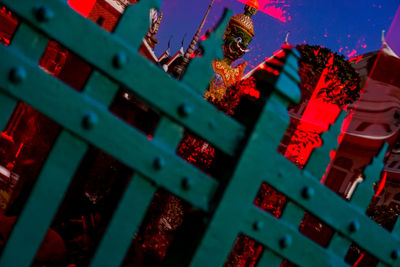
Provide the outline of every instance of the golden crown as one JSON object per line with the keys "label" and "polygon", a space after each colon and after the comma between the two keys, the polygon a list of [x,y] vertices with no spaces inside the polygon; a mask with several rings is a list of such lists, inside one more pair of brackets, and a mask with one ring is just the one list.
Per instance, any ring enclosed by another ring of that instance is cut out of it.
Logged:
{"label": "golden crown", "polygon": [[254,25],[251,16],[256,14],[256,13],[259,8],[258,1],[256,0],[249,0],[246,4],[245,8],[243,9],[245,10],[244,14],[239,14],[234,16],[230,19],[229,24],[231,26],[237,27],[241,29],[252,37],[254,37],[255,33],[254,32]]}

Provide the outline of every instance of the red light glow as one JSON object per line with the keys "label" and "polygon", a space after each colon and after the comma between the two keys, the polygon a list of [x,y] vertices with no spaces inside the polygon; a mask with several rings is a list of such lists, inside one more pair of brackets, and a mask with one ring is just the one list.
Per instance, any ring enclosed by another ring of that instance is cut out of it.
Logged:
{"label": "red light glow", "polygon": [[382,191],[385,185],[387,176],[387,172],[384,172],[384,174],[382,178],[380,183],[379,184],[378,188],[374,196],[376,198]]}
{"label": "red light glow", "polygon": [[93,7],[96,2],[96,0],[68,0],[68,5],[78,13],[85,17],[87,17],[91,11]]}
{"label": "red light glow", "polygon": [[[284,0],[277,1],[275,0],[258,0],[259,9],[258,10],[279,20],[283,22],[286,22],[291,20],[291,16],[289,14],[286,9],[290,7],[290,5]],[[237,0],[240,2],[246,4],[250,1],[247,0]]]}
{"label": "red light glow", "polygon": [[2,43],[6,45],[6,46],[10,44],[11,39],[14,34],[16,29],[18,25],[18,20],[16,16],[9,10],[4,6],[0,4],[0,43]]}
{"label": "red light glow", "polygon": [[[311,154],[314,148],[321,146],[322,142],[319,135],[328,129],[330,124],[334,123],[341,109],[335,104],[328,103],[319,97],[318,96],[321,89],[327,87],[329,82],[325,82],[325,78],[329,67],[333,62],[333,56],[331,61],[329,59],[329,65],[325,68],[313,93],[302,116],[299,124],[289,144],[285,153],[285,157],[286,157],[300,166],[304,166]],[[305,145],[303,147],[299,145],[300,143]]]}

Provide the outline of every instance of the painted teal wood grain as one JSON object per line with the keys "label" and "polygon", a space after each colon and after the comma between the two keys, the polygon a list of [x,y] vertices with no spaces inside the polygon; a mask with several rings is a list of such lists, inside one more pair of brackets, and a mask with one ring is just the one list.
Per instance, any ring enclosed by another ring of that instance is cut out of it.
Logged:
{"label": "painted teal wood grain", "polygon": [[36,252],[39,247],[62,200],[70,182],[77,168],[87,149],[87,145],[66,131],[60,134],[55,144],[23,209],[11,234],[0,259],[0,266],[5,267],[16,266],[20,267],[29,266],[34,258]]}
{"label": "painted teal wood grain", "polygon": [[[121,120],[109,112],[105,106],[83,94],[73,90],[54,77],[49,75],[8,47],[0,46],[0,56],[8,62],[0,65],[0,72],[8,73],[12,65],[22,66],[28,74],[24,81],[16,86],[0,76],[0,83],[5,84],[4,89],[70,130],[90,143],[144,175],[157,184],[166,188],[175,194],[185,199],[197,207],[207,210],[208,205],[216,190],[217,182],[193,166],[188,164],[182,159],[177,157],[175,152],[150,140],[136,129]],[[185,190],[180,187],[182,179],[189,177],[193,183],[193,190]],[[155,169],[153,163],[156,158],[162,158],[165,162],[165,166],[161,170]],[[85,127],[87,116],[94,121],[92,127]],[[36,91],[31,91],[33,86]]]}
{"label": "painted teal wood grain", "polygon": [[[3,131],[6,126],[8,121],[12,114],[17,104],[17,101],[13,98],[4,93],[0,93],[0,130]],[[0,86],[1,88],[1,83]]]}
{"label": "painted teal wood grain", "polygon": [[[292,262],[302,266],[349,266],[345,263],[343,258],[339,257],[330,251],[320,246],[305,236],[299,233],[298,229],[290,227],[284,223],[278,223],[278,220],[271,215],[263,211],[257,207],[252,207],[244,218],[243,233],[248,236],[266,245],[270,249]],[[255,222],[260,222],[265,226],[260,230],[256,230],[253,226]],[[286,246],[283,243],[285,238],[288,239]]]}
{"label": "painted teal wood grain", "polygon": [[46,47],[48,42],[48,38],[46,38],[43,34],[39,33],[33,28],[27,24],[23,23],[20,23],[12,39],[11,46],[18,50],[23,55],[32,59],[32,61],[39,63],[39,60],[44,53]]}
{"label": "painted teal wood grain", "polygon": [[340,257],[344,258],[346,255],[350,247],[351,243],[351,241],[346,238],[341,234],[337,233],[335,233],[330,241],[328,248],[333,252]]}
{"label": "painted teal wood grain", "polygon": [[264,249],[264,250],[260,259],[257,264],[257,266],[262,267],[266,266],[273,267],[279,267],[281,264],[283,259],[276,254],[272,252],[272,251],[268,249]]}
{"label": "painted teal wood grain", "polygon": [[292,50],[287,56],[285,63],[281,71],[281,75],[279,75],[277,82],[276,80],[275,89],[276,91],[281,93],[284,95],[294,103],[299,102],[300,98],[300,92],[298,86],[299,81],[300,83],[300,76],[298,75],[298,71],[297,62],[300,57],[298,51]]}
{"label": "painted teal wood grain", "polygon": [[339,115],[335,123],[330,127],[329,131],[322,133],[321,137],[323,144],[323,146],[314,150],[309,159],[306,165],[306,170],[312,174],[316,179],[321,180],[327,169],[331,160],[330,153],[338,147],[337,139],[341,132],[341,128],[346,115],[346,113],[342,111]]}
{"label": "painted teal wood grain", "polygon": [[119,88],[119,85],[112,81],[102,74],[96,71],[93,71],[88,80],[84,88],[83,92],[99,102],[105,106],[109,107],[113,100]]}
{"label": "painted teal wood grain", "polygon": [[[244,137],[244,127],[221,112],[217,111],[211,104],[206,102],[201,96],[187,85],[172,78],[161,69],[146,59],[121,38],[110,34],[99,27],[92,22],[87,20],[72,10],[64,3],[60,1],[47,0],[40,2],[54,12],[54,17],[50,24],[36,21],[32,13],[35,3],[29,0],[23,0],[16,2],[12,0],[4,0],[5,4],[11,8],[19,15],[26,19],[82,58],[110,76],[114,80],[133,92],[137,94],[147,102],[168,115],[213,144],[228,154],[233,155]],[[115,56],[122,53],[126,56],[128,62],[121,68],[114,68],[112,63]],[[188,117],[181,117],[178,112],[179,106],[184,103],[190,103],[193,111]],[[68,21],[69,28],[74,30],[65,31],[65,21]],[[135,35],[135,32],[129,31],[128,35]]]}
{"label": "painted teal wood grain", "polygon": [[152,184],[139,174],[134,174],[114,214],[102,240],[91,263],[90,267],[113,266],[120,266],[129,248],[135,233],[137,231],[156,190],[156,188]]}
{"label": "painted teal wood grain", "polygon": [[365,177],[363,181],[357,186],[357,190],[354,193],[351,199],[351,202],[358,207],[363,210],[367,209],[372,198],[374,194],[373,184],[379,181],[381,177],[381,171],[384,166],[383,160],[385,155],[387,151],[388,145],[386,142],[381,149],[378,155],[373,159],[372,164],[366,167],[365,172]]}
{"label": "painted teal wood grain", "polygon": [[177,148],[183,136],[184,132],[184,128],[175,122],[171,121],[168,117],[162,117],[155,131],[154,136],[154,142],[159,142],[167,147],[172,151],[176,151]]}
{"label": "painted teal wood grain", "polygon": [[303,209],[293,203],[294,202],[289,201],[286,205],[280,218],[280,220],[284,221],[291,225],[296,229],[298,229],[302,220],[304,217],[305,213]]}

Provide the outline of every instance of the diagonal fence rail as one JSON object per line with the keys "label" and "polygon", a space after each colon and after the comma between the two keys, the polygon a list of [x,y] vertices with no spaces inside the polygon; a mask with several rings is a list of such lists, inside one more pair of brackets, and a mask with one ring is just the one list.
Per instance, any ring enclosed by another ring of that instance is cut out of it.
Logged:
{"label": "diagonal fence rail", "polygon": [[[318,182],[329,163],[329,152],[337,146],[336,139],[340,132],[343,115],[324,137],[324,145],[315,152],[304,171],[298,169],[275,151],[288,124],[287,105],[299,99],[297,67],[298,53],[289,50],[278,77],[269,81],[269,95],[261,104],[260,113],[250,120],[255,125],[244,125],[220,112],[202,98],[202,91],[211,76],[211,60],[220,55],[211,53],[219,43],[227,21],[227,16],[205,46],[204,56],[191,64],[182,81],[175,80],[140,55],[137,51],[146,29],[148,8],[159,7],[158,1],[142,0],[140,4],[128,7],[113,33],[109,33],[75,13],[64,1],[50,0],[31,1],[0,0],[22,19],[10,46],[0,46],[0,125],[3,129],[19,100],[26,103],[60,124],[63,128],[44,166],[1,256],[0,266],[30,266],[36,252],[89,145],[95,146],[130,167],[134,172],[92,261],[91,266],[119,266],[127,252],[133,236],[139,228],[154,194],[158,188],[164,188],[207,214],[211,218],[189,266],[223,266],[238,235],[244,234],[266,246],[258,266],[278,266],[283,258],[301,266],[346,266],[343,257],[351,243],[355,243],[376,257],[384,265],[398,265],[400,243],[396,233],[391,233],[377,225],[364,214],[372,195],[371,184],[379,178],[384,150],[366,171],[366,185],[357,189],[354,200],[348,203]],[[226,186],[183,160],[175,152],[185,129],[197,134],[228,155],[236,159],[236,164],[228,173],[233,173]],[[75,91],[40,68],[37,63],[49,40],[55,40],[90,64],[93,70],[82,92]],[[152,139],[115,116],[108,108],[119,87],[126,88],[160,113],[161,120]],[[277,219],[255,206],[253,202],[262,183],[267,183],[289,198],[281,219]],[[304,212],[309,212],[336,231],[328,248],[319,246],[298,231]],[[216,192],[223,192],[222,196],[216,196]]]}

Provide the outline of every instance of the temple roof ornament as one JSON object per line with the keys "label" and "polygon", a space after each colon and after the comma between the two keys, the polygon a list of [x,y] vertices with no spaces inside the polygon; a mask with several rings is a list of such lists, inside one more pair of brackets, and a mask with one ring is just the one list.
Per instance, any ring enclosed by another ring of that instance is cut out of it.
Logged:
{"label": "temple roof ornament", "polygon": [[190,60],[190,55],[195,51],[200,34],[201,31],[204,26],[206,20],[210,11],[211,7],[212,7],[215,0],[212,0],[202,21],[195,34],[184,55],[182,63],[176,66],[174,72],[174,76],[178,77],[179,79],[182,75],[188,64]]}

